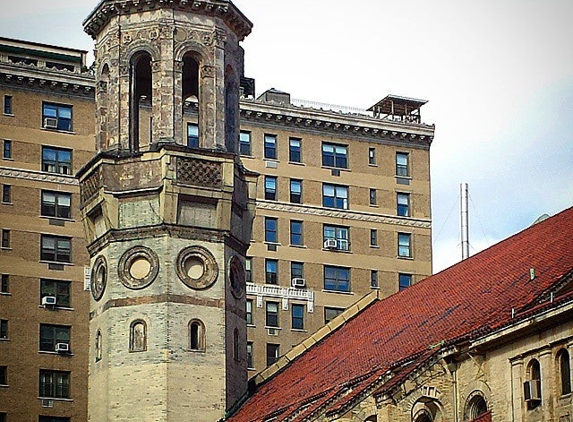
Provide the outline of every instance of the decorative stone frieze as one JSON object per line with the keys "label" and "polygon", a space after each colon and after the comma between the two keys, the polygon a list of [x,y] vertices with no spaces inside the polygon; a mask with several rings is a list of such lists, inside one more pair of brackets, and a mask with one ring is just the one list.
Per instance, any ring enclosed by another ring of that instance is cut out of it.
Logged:
{"label": "decorative stone frieze", "polygon": [[177,159],[177,181],[182,184],[187,184],[197,186],[218,188],[222,186],[222,171],[221,166],[219,163],[196,159],[179,157]]}

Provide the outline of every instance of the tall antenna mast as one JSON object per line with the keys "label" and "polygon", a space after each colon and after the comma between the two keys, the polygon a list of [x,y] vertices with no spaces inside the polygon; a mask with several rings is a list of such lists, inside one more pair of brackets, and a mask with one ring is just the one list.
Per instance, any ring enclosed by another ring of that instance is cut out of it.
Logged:
{"label": "tall antenna mast", "polygon": [[468,183],[460,183],[460,195],[461,201],[460,205],[461,211],[461,236],[462,256],[462,260],[468,259],[469,255],[469,226],[468,203]]}

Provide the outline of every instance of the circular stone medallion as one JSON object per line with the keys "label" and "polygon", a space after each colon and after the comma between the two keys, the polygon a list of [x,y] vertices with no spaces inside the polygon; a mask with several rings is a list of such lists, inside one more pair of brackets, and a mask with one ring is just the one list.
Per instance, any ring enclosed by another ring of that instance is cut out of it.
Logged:
{"label": "circular stone medallion", "polygon": [[106,260],[104,256],[99,256],[95,261],[91,271],[90,288],[92,296],[94,300],[99,301],[103,295],[107,282],[107,264]]}
{"label": "circular stone medallion", "polygon": [[177,258],[176,265],[177,274],[184,284],[193,289],[200,290],[208,288],[216,281],[218,273],[218,266],[212,254],[205,248],[198,246],[192,246],[184,249],[180,252]]}
{"label": "circular stone medallion", "polygon": [[142,246],[137,246],[125,252],[120,259],[118,267],[118,272],[120,280],[125,287],[132,289],[141,289],[146,287],[152,283],[158,274],[159,268],[159,261],[157,255],[149,248]]}

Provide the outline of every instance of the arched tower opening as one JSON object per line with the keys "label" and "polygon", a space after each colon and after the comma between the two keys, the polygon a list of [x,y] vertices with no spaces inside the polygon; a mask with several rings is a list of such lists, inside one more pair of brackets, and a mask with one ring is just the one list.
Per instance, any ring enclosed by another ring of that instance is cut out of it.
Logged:
{"label": "arched tower opening", "polygon": [[200,146],[200,129],[199,125],[200,119],[200,109],[199,105],[200,101],[199,82],[199,62],[196,56],[191,52],[187,52],[183,58],[182,85],[182,96],[185,106],[196,109],[198,114],[197,124],[188,124],[186,129],[187,139],[187,146],[197,148]]}
{"label": "arched tower opening", "polygon": [[[143,141],[142,134],[144,133],[151,138],[152,116],[150,115],[147,122],[143,122],[142,115],[142,107],[150,107],[153,101],[152,94],[152,59],[150,54],[144,51],[140,51],[133,55],[130,62],[130,125],[129,148],[130,152],[138,152]],[[152,139],[148,139],[148,143],[151,143]],[[146,127],[147,131],[142,131]]]}
{"label": "arched tower opening", "polygon": [[98,107],[97,114],[98,112],[98,126],[97,137],[98,141],[97,146],[98,150],[107,149],[109,148],[108,118],[109,110],[109,96],[110,71],[109,66],[106,62],[100,70],[97,95],[99,96]]}

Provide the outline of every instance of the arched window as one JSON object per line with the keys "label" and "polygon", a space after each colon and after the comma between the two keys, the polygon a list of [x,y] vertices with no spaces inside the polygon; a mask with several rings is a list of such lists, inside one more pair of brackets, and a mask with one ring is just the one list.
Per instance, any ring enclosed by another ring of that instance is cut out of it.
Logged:
{"label": "arched window", "polygon": [[190,350],[197,351],[205,351],[205,328],[203,323],[199,320],[193,320],[189,323],[190,343]]}
{"label": "arched window", "polygon": [[364,422],[377,422],[377,416],[375,415],[371,416],[367,418],[366,418]]}
{"label": "arched window", "polygon": [[98,330],[96,334],[95,343],[95,361],[97,362],[101,360],[102,358],[102,336],[100,330]]}
{"label": "arched window", "polygon": [[130,339],[129,350],[133,352],[141,351],[145,351],[147,347],[147,330],[146,323],[141,320],[137,320],[131,323],[130,330]]}
{"label": "arched window", "polygon": [[[142,138],[140,131],[140,127],[145,127],[148,125],[142,125],[141,118],[141,107],[144,105],[152,105],[152,68],[151,64],[152,60],[151,55],[144,51],[136,53],[132,58],[130,65],[130,142],[129,148],[131,152],[135,152],[139,151]],[[150,134],[152,125],[150,116],[147,133]],[[152,140],[148,138],[149,145]]]}
{"label": "arched window", "polygon": [[[200,98],[199,85],[199,64],[198,62],[192,53],[187,53],[183,56],[182,87],[182,97],[185,105],[188,107],[199,103]],[[186,129],[187,137],[187,146],[196,148],[200,146],[200,135],[201,131],[199,126],[200,118],[200,107],[191,107],[198,110],[198,124],[189,124]]]}
{"label": "arched window", "polygon": [[527,367],[527,374],[528,380],[524,384],[524,394],[527,405],[529,410],[536,408],[540,404],[542,399],[541,390],[541,367],[539,361],[533,358],[529,363]]}
{"label": "arched window", "polygon": [[108,64],[106,62],[100,71],[99,82],[99,93],[98,110],[99,118],[98,143],[98,149],[102,149],[104,150],[109,148],[108,139],[109,138],[108,131],[109,100],[109,88],[110,72]]}
{"label": "arched window", "polygon": [[469,400],[467,404],[466,415],[466,420],[473,420],[477,418],[487,412],[488,410],[487,404],[484,397],[480,394],[476,394]]}
{"label": "arched window", "polygon": [[571,374],[570,357],[568,351],[565,349],[561,349],[557,354],[557,362],[559,374],[561,393],[561,395],[565,395],[571,393]]}
{"label": "arched window", "polygon": [[233,346],[233,355],[235,360],[239,360],[239,332],[237,328],[234,329]]}

